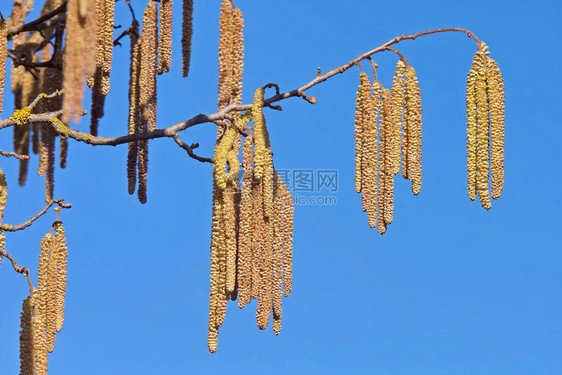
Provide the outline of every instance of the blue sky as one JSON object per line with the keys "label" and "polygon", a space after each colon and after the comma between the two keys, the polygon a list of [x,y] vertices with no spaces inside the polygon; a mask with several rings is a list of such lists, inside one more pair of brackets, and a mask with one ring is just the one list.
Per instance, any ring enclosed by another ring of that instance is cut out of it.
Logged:
{"label": "blue sky", "polygon": [[[433,35],[397,45],[416,70],[421,85],[423,109],[423,185],[421,195],[413,197],[407,182],[397,178],[394,222],[383,237],[369,227],[353,182],[354,165],[353,120],[358,74],[356,68],[309,90],[319,101],[313,106],[298,98],[283,102],[283,112],[266,112],[277,169],[337,170],[338,191],[301,194],[335,196],[336,205],[301,205],[296,207],[294,243],[294,290],[283,304],[283,330],[277,338],[270,329],[259,331],[255,323],[255,302],[241,310],[232,303],[219,336],[219,351],[212,356],[206,348],[211,200],[211,167],[188,158],[169,138],[150,142],[148,204],[142,205],[126,191],[126,147],[97,147],[71,142],[67,169],[56,171],[55,194],[74,205],[63,214],[70,252],[65,324],[48,363],[52,374],[134,373],[139,374],[217,374],[223,372],[251,374],[562,374],[562,259],[559,242],[562,221],[559,188],[562,181],[559,152],[562,124],[557,112],[561,84],[559,40],[561,4],[557,1],[346,1],[237,1],[246,21],[246,59],[244,102],[249,101],[255,88],[274,81],[287,91],[312,80],[319,66],[325,71],[340,65],[398,35],[451,26],[468,28],[488,45],[503,74],[506,90],[505,189],[488,213],[466,194],[465,82],[475,48],[474,41],[459,33]],[[219,1],[195,1],[193,58],[189,79],[181,78],[179,33],[175,36],[173,71],[159,79],[159,128],[216,109],[218,21]],[[15,374],[18,370],[18,330],[21,302],[27,295],[27,283],[4,263],[0,272],[0,374]],[[43,207],[43,180],[35,174],[37,157],[31,160],[29,181],[23,189],[17,186],[17,162],[0,160],[9,182],[9,198],[3,221],[18,224]],[[102,137],[126,134],[127,123],[128,42],[115,51],[111,95],[99,130]],[[8,235],[7,249],[36,276],[39,242],[55,217],[49,213],[26,231]],[[181,133],[185,142],[200,142],[199,154],[211,156],[216,127],[208,123]],[[390,85],[396,56],[388,52],[375,55],[382,84]],[[11,130],[7,129],[0,138],[0,149],[12,151]],[[117,3],[119,24],[131,22],[123,1]],[[13,109],[11,95],[5,96],[4,117]],[[177,4],[173,27],[181,28],[181,13]],[[138,16],[147,1],[133,1]],[[10,2],[1,2],[0,10],[7,15]],[[79,128],[88,129],[87,118]]]}

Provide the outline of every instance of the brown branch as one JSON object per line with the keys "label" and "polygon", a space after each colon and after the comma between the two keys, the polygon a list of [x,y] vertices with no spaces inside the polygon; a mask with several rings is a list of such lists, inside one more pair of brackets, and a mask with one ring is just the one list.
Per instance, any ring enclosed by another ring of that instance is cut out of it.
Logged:
{"label": "brown branch", "polygon": [[[29,122],[49,122],[57,133],[79,141],[94,145],[105,145],[112,146],[137,141],[168,137],[174,137],[179,132],[199,124],[216,122],[227,118],[229,113],[233,111],[245,111],[251,109],[251,104],[232,104],[211,115],[199,114],[188,120],[180,122],[166,128],[144,133],[139,133],[110,138],[94,136],[67,127],[59,121],[51,121],[61,111],[37,115],[30,115]],[[327,80],[332,77],[345,72],[353,66],[379,52],[388,50],[390,46],[405,40],[414,40],[422,36],[445,32],[461,32],[472,38],[479,48],[483,43],[470,31],[460,28],[442,28],[409,35],[403,35],[395,37],[382,45],[360,55],[346,64],[319,75],[304,85],[294,90],[274,95],[264,101],[265,105],[273,108],[270,104],[293,97],[301,97],[311,103],[315,103],[316,98],[306,96],[305,91]],[[12,119],[0,120],[0,128],[16,125]]]}
{"label": "brown branch", "polygon": [[32,292],[34,288],[29,275],[29,269],[25,267],[18,265],[12,255],[5,250],[4,249],[0,249],[0,257],[4,257],[11,261],[12,266],[14,270],[18,273],[23,274],[27,279],[30,289]]}
{"label": "brown branch", "polygon": [[21,224],[17,225],[2,224],[1,229],[8,232],[12,232],[22,230],[28,227],[35,221],[46,213],[52,205],[56,204],[62,208],[70,208],[73,206],[67,203],[63,203],[63,199],[54,199],[47,203],[47,204],[44,208],[35,215],[30,218]]}
{"label": "brown branch", "polygon": [[6,157],[15,157],[16,159],[23,160],[28,160],[31,158],[27,155],[21,155],[14,152],[7,152],[0,150],[0,155]]}
{"label": "brown branch", "polygon": [[19,33],[33,30],[37,31],[54,25],[65,21],[66,17],[65,15],[61,15],[61,16],[53,19],[53,17],[66,12],[67,2],[65,1],[64,3],[52,11],[45,14],[46,15],[41,16],[34,20],[22,25],[8,28],[7,33],[8,39]]}
{"label": "brown branch", "polygon": [[188,155],[192,158],[201,162],[215,163],[213,162],[215,161],[211,158],[200,157],[193,152],[193,149],[198,148],[200,144],[196,143],[189,146],[180,139],[179,135],[176,132],[172,137],[179,146],[186,151]]}

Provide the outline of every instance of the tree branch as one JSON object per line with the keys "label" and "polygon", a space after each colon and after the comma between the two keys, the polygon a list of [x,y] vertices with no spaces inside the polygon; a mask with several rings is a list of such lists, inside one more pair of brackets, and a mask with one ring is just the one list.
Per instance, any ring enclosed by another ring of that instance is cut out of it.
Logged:
{"label": "tree branch", "polygon": [[177,133],[176,132],[173,136],[173,138],[177,144],[187,152],[190,157],[201,162],[203,162],[214,163],[214,159],[210,158],[201,157],[197,155],[193,152],[193,149],[198,148],[200,144],[196,143],[189,146],[182,141]]}
{"label": "tree branch", "polygon": [[8,232],[12,232],[22,230],[28,227],[35,221],[46,213],[52,205],[57,204],[62,208],[70,208],[73,206],[67,203],[63,203],[63,199],[54,199],[47,203],[47,204],[44,208],[35,215],[21,224],[17,225],[2,224],[1,229]]}
{"label": "tree branch", "polygon": [[[97,136],[71,129],[55,117],[62,112],[60,111],[29,116],[29,122],[49,122],[57,133],[79,141],[94,145],[103,145],[114,146],[135,141],[169,137],[173,138],[179,146],[186,150],[190,148],[177,137],[177,133],[199,124],[216,122],[228,118],[228,114],[233,111],[245,111],[251,108],[252,104],[230,104],[222,110],[210,115],[199,114],[188,120],[180,122],[166,128],[155,130],[151,132],[131,134],[123,136],[106,138]],[[382,45],[360,55],[346,64],[331,70],[323,74],[317,74],[314,79],[300,87],[291,91],[277,94],[263,101],[266,106],[275,107],[270,104],[293,97],[301,97],[312,104],[316,103],[316,98],[307,96],[305,92],[311,88],[327,80],[332,77],[345,72],[353,66],[379,52],[387,50],[394,50],[391,46],[405,40],[414,40],[422,36],[446,32],[461,32],[474,40],[479,49],[483,44],[471,31],[460,28],[442,28],[422,32],[415,34],[397,36]],[[14,120],[10,118],[5,120],[0,120],[0,129],[17,124]],[[212,159],[202,158],[190,154],[192,150],[187,153],[197,160],[202,159],[208,161]],[[268,84],[267,87],[275,87],[275,84]]]}
{"label": "tree branch", "polygon": [[18,273],[22,274],[26,277],[31,291],[34,289],[31,279],[29,275],[29,269],[25,267],[18,265],[12,255],[5,250],[4,249],[0,249],[0,258],[4,257],[11,261],[13,269]]}
{"label": "tree branch", "polygon": [[19,33],[29,31],[36,30],[40,30],[54,25],[66,21],[66,15],[62,15],[59,17],[53,19],[53,17],[66,12],[67,4],[66,0],[62,5],[50,12],[34,20],[22,25],[8,28],[7,33],[8,39]]}

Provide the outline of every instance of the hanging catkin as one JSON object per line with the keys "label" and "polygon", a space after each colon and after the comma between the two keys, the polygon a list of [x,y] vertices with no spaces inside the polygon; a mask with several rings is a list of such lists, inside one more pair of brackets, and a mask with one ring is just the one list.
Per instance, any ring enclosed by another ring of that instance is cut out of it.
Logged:
{"label": "hanging catkin", "polygon": [[5,20],[0,20],[0,115],[2,114],[2,110],[3,96],[5,81],[6,68],[7,52],[7,28]]}
{"label": "hanging catkin", "polygon": [[384,195],[379,198],[384,200],[384,221],[386,225],[391,224],[393,219],[394,193],[394,166],[396,151],[395,152],[396,142],[395,138],[396,134],[393,122],[394,118],[393,111],[393,100],[389,89],[383,89],[382,96],[382,119],[385,136],[384,137],[385,144],[384,149],[385,168],[384,169]]}
{"label": "hanging catkin", "polygon": [[85,29],[86,19],[80,16],[79,7],[79,0],[69,0],[67,15],[67,30],[65,40],[65,49],[63,65],[63,74],[64,80],[63,84],[64,90],[64,95],[62,121],[68,124],[72,118],[76,124],[79,122],[82,110],[82,102],[84,90],[84,84],[83,80],[85,59],[84,52]]}
{"label": "hanging catkin", "polygon": [[33,293],[23,301],[22,310],[20,318],[20,334],[19,338],[20,344],[20,375],[35,374],[35,355],[33,331],[33,318],[34,300],[33,295],[36,293]]}
{"label": "hanging catkin", "polygon": [[243,146],[243,170],[241,194],[239,227],[238,248],[238,306],[242,308],[251,301],[251,273],[252,257],[253,225],[252,189],[253,179],[253,161],[252,152],[253,138],[250,134],[245,140]]}
{"label": "hanging catkin", "polygon": [[183,0],[183,11],[182,34],[182,76],[187,77],[189,73],[190,62],[191,58],[191,49],[193,29],[193,0]]}
{"label": "hanging catkin", "polygon": [[158,32],[157,19],[158,15],[156,2],[151,0],[145,9],[143,20],[143,27],[141,41],[141,57],[140,86],[140,96],[139,101],[143,119],[148,122],[149,131],[156,131],[156,106],[157,102],[156,81],[158,38]]}
{"label": "hanging catkin", "polygon": [[160,26],[158,49],[159,56],[158,59],[158,74],[162,74],[170,71],[172,59],[172,42],[173,20],[173,0],[162,0],[160,4]]}
{"label": "hanging catkin", "polygon": [[475,94],[477,109],[476,114],[477,120],[476,129],[477,127],[476,146],[476,189],[482,205],[485,209],[491,209],[491,203],[488,184],[489,183],[489,106],[487,92],[487,82],[486,78],[487,62],[487,50],[477,51],[474,58],[477,62],[478,69],[476,77]]}
{"label": "hanging catkin", "polygon": [[393,80],[391,94],[392,92],[392,111],[393,115],[392,124],[394,134],[393,137],[393,165],[392,169],[394,174],[398,174],[400,170],[401,142],[400,138],[404,112],[404,101],[405,79],[406,66],[403,60],[398,60],[395,70]]}
{"label": "hanging catkin", "polygon": [[55,307],[56,331],[60,332],[62,329],[64,321],[64,311],[67,274],[67,266],[68,248],[62,221],[58,221],[54,223],[55,235],[54,240],[55,242],[54,253],[56,264],[56,284]]}
{"label": "hanging catkin", "polygon": [[[139,97],[140,91],[140,83],[139,78],[140,74],[141,52],[141,47],[138,28],[138,22],[133,20],[130,33],[130,65],[129,88],[128,96],[129,102],[128,129],[128,135],[136,134],[139,128],[140,122]],[[127,169],[128,187],[128,193],[132,195],[135,191],[136,181],[137,157],[139,144],[138,140],[128,143]]]}
{"label": "hanging catkin", "polygon": [[371,86],[369,82],[369,90],[365,98],[364,106],[363,123],[362,151],[361,172],[362,204],[363,211],[369,212],[372,207],[373,199],[377,197],[373,195],[373,184],[376,189],[376,166],[373,165],[373,160],[371,159],[376,153],[376,142],[373,138],[374,134],[376,134],[376,103],[371,90]]}
{"label": "hanging catkin", "polygon": [[359,77],[360,81],[356,96],[355,119],[355,125],[354,129],[355,137],[355,189],[357,193],[361,193],[362,187],[361,183],[362,181],[363,139],[364,103],[370,89],[369,77],[362,71]]}
{"label": "hanging catkin", "polygon": [[378,175],[377,182],[378,180],[377,195],[378,198],[377,203],[377,229],[380,234],[385,234],[387,227],[385,220],[386,188],[387,181],[386,176],[388,165],[386,156],[388,144],[387,139],[388,133],[386,128],[387,123],[384,119],[384,110],[383,106],[384,102],[384,92],[389,90],[381,88],[380,105],[381,114],[379,124],[379,143],[377,163],[378,163]]}
{"label": "hanging catkin", "polygon": [[477,147],[476,143],[477,131],[477,109],[475,92],[476,94],[476,84],[478,65],[479,60],[475,58],[473,61],[472,66],[467,76],[466,93],[467,123],[467,173],[468,191],[469,199],[475,200],[476,196],[476,151]]}
{"label": "hanging catkin", "polygon": [[368,222],[370,227],[373,228],[376,226],[377,216],[377,204],[378,200],[377,183],[378,132],[377,127],[378,120],[382,118],[381,108],[382,106],[382,87],[378,81],[375,81],[372,86],[372,110],[371,119],[366,134],[364,161],[364,168],[368,171],[364,182],[363,183],[364,194],[367,196],[365,209],[368,213]]}
{"label": "hanging catkin", "polygon": [[421,163],[422,151],[422,116],[421,97],[419,83],[414,70],[412,67],[408,67],[405,74],[406,79],[405,94],[405,118],[407,122],[407,160],[407,176],[412,182],[412,191],[414,195],[418,195],[421,189],[422,177]]}
{"label": "hanging catkin", "polygon": [[487,82],[490,116],[491,156],[491,194],[493,199],[497,199],[500,197],[504,182],[504,103],[505,99],[504,90],[504,82],[498,64],[492,59],[488,57]]}

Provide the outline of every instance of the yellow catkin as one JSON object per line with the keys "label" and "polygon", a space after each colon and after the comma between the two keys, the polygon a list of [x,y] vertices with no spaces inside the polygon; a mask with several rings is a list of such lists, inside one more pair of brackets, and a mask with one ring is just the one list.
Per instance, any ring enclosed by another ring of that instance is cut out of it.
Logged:
{"label": "yellow catkin", "polygon": [[0,167],[0,224],[2,223],[4,210],[7,202],[8,191],[6,178],[4,173],[2,169]]}
{"label": "yellow catkin", "polygon": [[219,109],[221,109],[228,105],[230,100],[230,92],[232,80],[232,63],[233,45],[232,40],[234,31],[232,21],[232,2],[229,0],[223,0],[221,4],[219,23],[220,36],[219,43],[219,74],[218,97],[218,103]]}
{"label": "yellow catkin", "polygon": [[172,42],[173,20],[173,0],[162,0],[160,6],[160,23],[161,25],[159,35],[159,46],[158,50],[159,54],[158,61],[158,74],[170,71],[172,59]]}
{"label": "yellow catkin", "polygon": [[2,113],[2,108],[3,96],[5,81],[6,66],[7,54],[7,28],[5,20],[0,20],[0,116]]}
{"label": "yellow catkin", "polygon": [[273,232],[273,246],[272,273],[273,283],[272,287],[273,299],[273,329],[275,334],[278,335],[281,329],[282,307],[283,287],[283,261],[284,233],[283,235],[285,217],[284,216],[284,206],[285,200],[284,191],[286,187],[280,176],[276,172],[275,180],[274,214],[272,218]]}
{"label": "yellow catkin", "polygon": [[238,305],[241,309],[251,300],[251,283],[252,247],[253,233],[254,229],[252,225],[254,212],[252,204],[253,162],[252,151],[253,139],[251,135],[245,138],[243,146],[243,169],[240,210],[238,248]]}
{"label": "yellow catkin", "polygon": [[190,62],[191,58],[191,49],[193,29],[193,0],[183,0],[183,12],[182,35],[182,76],[187,77],[189,73]]}
{"label": "yellow catkin", "polygon": [[472,66],[467,76],[466,93],[467,125],[467,140],[466,144],[467,148],[467,178],[469,199],[475,200],[476,196],[476,151],[477,147],[476,143],[477,133],[477,119],[476,90],[476,84],[478,65],[478,61],[482,61],[475,57]]}
{"label": "yellow catkin", "polygon": [[35,374],[35,356],[33,330],[33,293],[23,301],[22,310],[20,320],[20,327],[21,329],[19,333],[20,349],[20,375],[24,375]]}
{"label": "yellow catkin", "polygon": [[477,147],[476,152],[476,189],[482,205],[485,209],[491,209],[491,203],[488,185],[489,181],[489,105],[488,101],[486,76],[487,64],[486,65],[487,54],[487,50],[481,50],[476,53],[474,58],[478,61],[478,66],[475,89],[475,94],[477,109],[477,132],[476,143]]}
{"label": "yellow catkin", "polygon": [[240,104],[242,100],[243,72],[244,64],[244,23],[242,11],[238,8],[234,7],[232,12],[233,32],[232,41],[233,45],[232,52],[232,71],[233,69],[232,78],[231,97],[233,103]]}
{"label": "yellow catkin", "polygon": [[283,241],[283,273],[284,297],[288,297],[292,290],[292,276],[293,244],[294,213],[294,202],[291,193],[287,187],[283,184],[278,194],[281,196],[283,204]]}
{"label": "yellow catkin", "polygon": [[361,175],[362,201],[362,210],[369,212],[372,204],[373,192],[373,184],[376,184],[376,173],[371,158],[375,149],[375,144],[373,139],[373,135],[376,131],[376,103],[371,91],[371,86],[369,83],[369,90],[365,98],[363,113],[363,127],[362,148]]}
{"label": "yellow catkin", "polygon": [[398,174],[400,170],[400,160],[401,152],[400,141],[401,129],[403,121],[404,109],[404,101],[405,79],[406,65],[402,60],[398,60],[395,70],[393,80],[391,94],[392,92],[393,118],[392,123],[394,134],[393,157],[393,173]]}
{"label": "yellow catkin", "polygon": [[252,208],[253,212],[252,219],[252,236],[251,251],[252,255],[251,276],[252,287],[251,290],[251,299],[254,299],[258,297],[258,293],[260,282],[258,259],[259,250],[264,239],[263,238],[261,232],[264,218],[263,211],[263,206],[262,181],[253,179],[252,188]]}
{"label": "yellow catkin", "polygon": [[363,72],[361,72],[359,77],[360,81],[356,95],[355,118],[354,135],[355,133],[355,189],[357,193],[361,193],[362,187],[361,183],[362,179],[363,141],[363,134],[364,104],[366,96],[368,93],[370,88],[369,77]]}
{"label": "yellow catkin", "polygon": [[47,285],[43,295],[45,303],[45,309],[43,315],[47,337],[47,347],[48,352],[52,352],[54,348],[56,330],[57,308],[57,287],[58,289],[57,265],[58,251],[57,240],[54,235],[49,238],[49,252],[47,268]]}
{"label": "yellow catkin", "polygon": [[368,178],[368,182],[364,188],[368,194],[367,210],[368,214],[368,222],[370,227],[372,228],[376,227],[377,217],[378,194],[377,187],[377,179],[378,168],[377,164],[378,150],[378,132],[377,127],[378,119],[382,117],[381,109],[382,105],[382,87],[379,82],[375,82],[372,87],[373,105],[372,123],[368,129],[367,138],[368,146],[364,155],[365,159],[365,168],[369,171]]}
{"label": "yellow catkin", "polygon": [[219,247],[222,246],[221,226],[222,206],[222,197],[215,181],[213,183],[213,202],[212,225],[210,255],[211,259],[210,270],[210,290],[209,313],[208,336],[208,348],[210,352],[214,353],[217,349],[218,329],[216,323],[216,310],[219,294],[219,274],[220,270],[219,265]]}
{"label": "yellow catkin", "polygon": [[97,69],[98,47],[98,34],[100,29],[100,25],[98,25],[99,6],[99,0],[92,0],[82,3],[80,9],[85,9],[86,13],[81,17],[85,17],[85,38],[84,42],[85,48],[85,72],[87,80],[86,82],[89,87],[92,87],[92,82],[91,77],[93,77]]}
{"label": "yellow catkin", "polygon": [[[377,229],[380,234],[384,234],[386,232],[387,226],[385,222],[385,205],[386,201],[385,197],[387,180],[386,177],[386,171],[388,167],[386,156],[387,142],[387,134],[386,127],[387,123],[384,119],[383,98],[384,89],[381,88],[381,94],[380,98],[381,115],[379,119],[379,143],[377,163],[378,164],[377,191],[378,200],[377,201]],[[387,93],[388,89],[386,89]]]}
{"label": "yellow catkin", "polygon": [[[131,26],[130,37],[130,65],[129,88],[128,96],[129,100],[128,134],[132,135],[137,133],[140,124],[139,97],[140,90],[139,83],[141,56],[141,46],[139,40],[138,22],[134,20]],[[135,191],[136,181],[137,157],[139,144],[135,141],[129,143],[128,148],[127,165],[128,193],[132,195]]]}
{"label": "yellow catkin", "polygon": [[504,180],[504,105],[505,98],[504,89],[504,82],[498,65],[493,59],[488,58],[487,80],[488,84],[487,86],[489,103],[490,119],[491,153],[491,194],[493,199],[499,199],[503,188]]}
{"label": "yellow catkin", "polygon": [[[3,170],[0,167],[0,226],[2,223],[4,210],[7,202],[7,194],[8,196],[7,184]],[[0,250],[3,250],[5,246],[5,236],[4,232],[0,229]],[[2,258],[0,255],[0,264]]]}
{"label": "yellow catkin", "polygon": [[151,0],[145,9],[143,21],[143,27],[141,41],[141,47],[142,51],[141,55],[140,92],[140,97],[139,101],[143,119],[148,122],[149,131],[156,131],[156,108],[157,100],[156,76],[157,62],[158,34],[157,19],[158,15],[156,2]]}
{"label": "yellow catkin", "polygon": [[226,188],[223,192],[223,199],[224,203],[223,218],[225,227],[226,265],[226,291],[230,294],[234,292],[236,284],[236,266],[237,250],[236,227],[235,196],[235,188],[233,183],[229,181]]}
{"label": "yellow catkin", "polygon": [[396,135],[393,123],[393,100],[389,89],[383,89],[382,96],[382,119],[385,136],[384,155],[385,162],[384,173],[384,195],[378,198],[384,200],[384,223],[387,225],[392,223],[393,217],[394,195],[394,176],[395,150],[396,142],[395,137]]}
{"label": "yellow catkin", "polygon": [[99,73],[99,77],[102,95],[107,95],[110,90],[110,80],[113,49],[114,23],[115,12],[114,10],[115,2],[112,0],[96,0],[97,22],[97,42],[96,65]]}
{"label": "yellow catkin", "polygon": [[34,307],[32,322],[33,339],[34,357],[36,375],[47,375],[48,365],[48,345],[45,327],[44,315],[37,311],[36,303],[31,303]]}
{"label": "yellow catkin", "polygon": [[[148,162],[148,140],[140,140],[138,143],[138,184],[137,195],[140,203],[145,204],[147,201],[147,184]],[[147,132],[147,128],[146,123],[143,122],[144,125],[141,125],[139,132],[143,133]]]}
{"label": "yellow catkin", "polygon": [[82,102],[84,91],[84,85],[83,80],[85,56],[84,55],[84,40],[86,19],[81,17],[79,13],[79,0],[69,0],[67,15],[67,31],[65,39],[65,49],[63,65],[64,87],[64,96],[62,120],[65,123],[69,123],[72,118],[76,124],[79,122],[82,111]]}
{"label": "yellow catkin", "polygon": [[54,223],[55,235],[54,242],[55,240],[56,262],[56,293],[55,297],[56,323],[56,331],[60,332],[62,329],[64,321],[64,313],[65,299],[67,275],[67,266],[68,248],[62,221],[58,221]]}
{"label": "yellow catkin", "polygon": [[407,124],[408,138],[407,145],[408,149],[407,154],[407,176],[412,182],[412,191],[415,196],[420,193],[422,181],[422,171],[421,167],[422,159],[422,116],[421,97],[419,83],[415,74],[415,70],[409,66],[405,73],[406,79],[406,86],[405,90],[406,108],[405,117],[407,117],[408,125]]}
{"label": "yellow catkin", "polygon": [[258,254],[257,259],[259,267],[260,280],[258,294],[258,299],[256,315],[257,324],[258,328],[262,330],[266,328],[269,322],[272,310],[272,304],[273,282],[272,277],[273,255],[273,227],[272,222],[265,209],[266,206],[265,201],[268,197],[266,191],[266,186],[265,181],[262,185],[262,194],[264,197],[264,218],[260,232],[262,239],[261,245],[258,249]]}

